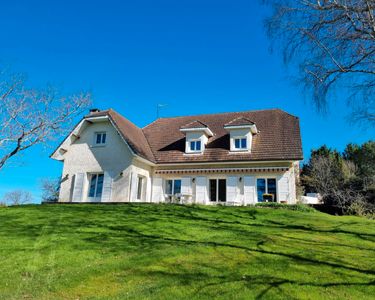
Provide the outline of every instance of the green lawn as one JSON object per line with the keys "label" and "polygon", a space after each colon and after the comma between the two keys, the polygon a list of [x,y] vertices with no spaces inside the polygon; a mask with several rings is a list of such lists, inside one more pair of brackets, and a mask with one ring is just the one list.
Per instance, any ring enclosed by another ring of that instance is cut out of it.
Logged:
{"label": "green lawn", "polygon": [[375,299],[375,222],[357,217],[335,217],[316,212],[311,213],[267,208],[235,207],[215,207],[164,205],[52,205],[0,208],[0,299],[240,299]]}

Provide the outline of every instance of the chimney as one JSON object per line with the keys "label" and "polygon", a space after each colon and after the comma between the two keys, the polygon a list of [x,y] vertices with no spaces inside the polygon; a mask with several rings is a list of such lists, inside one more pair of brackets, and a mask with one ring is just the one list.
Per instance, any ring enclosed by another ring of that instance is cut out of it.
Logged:
{"label": "chimney", "polygon": [[100,112],[100,109],[96,108],[93,108],[89,110],[90,114],[90,115],[96,113]]}

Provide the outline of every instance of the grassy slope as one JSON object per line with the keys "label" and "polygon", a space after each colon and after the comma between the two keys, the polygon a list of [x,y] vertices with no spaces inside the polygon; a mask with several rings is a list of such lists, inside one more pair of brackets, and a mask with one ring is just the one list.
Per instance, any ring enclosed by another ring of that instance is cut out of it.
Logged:
{"label": "grassy slope", "polygon": [[0,299],[120,299],[134,298],[171,299],[210,299],[214,297],[225,299],[280,299],[284,298],[327,299],[354,299],[369,298],[375,294],[375,222],[355,217],[335,217],[318,213],[304,213],[292,211],[243,207],[193,207],[170,205],[55,205],[0,208]]}

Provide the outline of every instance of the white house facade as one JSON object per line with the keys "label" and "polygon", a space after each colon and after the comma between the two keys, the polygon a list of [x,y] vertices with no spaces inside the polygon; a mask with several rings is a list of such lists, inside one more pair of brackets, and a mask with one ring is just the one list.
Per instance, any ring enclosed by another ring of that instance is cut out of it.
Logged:
{"label": "white house facade", "polygon": [[296,202],[296,179],[299,163],[302,158],[302,150],[298,118],[280,110],[266,110],[158,119],[141,129],[113,110],[100,111],[92,110],[89,115],[85,116],[52,154],[51,158],[64,162],[59,197],[59,202],[142,202],[161,203],[165,202],[205,204],[248,205],[268,201],[292,204]]}

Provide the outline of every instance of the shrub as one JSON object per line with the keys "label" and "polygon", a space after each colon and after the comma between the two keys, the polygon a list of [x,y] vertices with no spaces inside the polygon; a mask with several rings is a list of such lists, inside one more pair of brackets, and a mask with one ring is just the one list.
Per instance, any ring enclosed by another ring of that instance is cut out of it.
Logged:
{"label": "shrub", "polygon": [[375,205],[362,199],[357,199],[359,200],[352,202],[348,210],[348,214],[351,214],[369,218],[370,219],[374,219],[375,217]]}
{"label": "shrub", "polygon": [[257,207],[265,208],[284,209],[297,211],[306,212],[315,212],[317,211],[313,208],[309,206],[301,204],[295,204],[291,205],[289,204],[284,204],[273,202],[266,202],[262,203],[258,203],[254,205]]}

